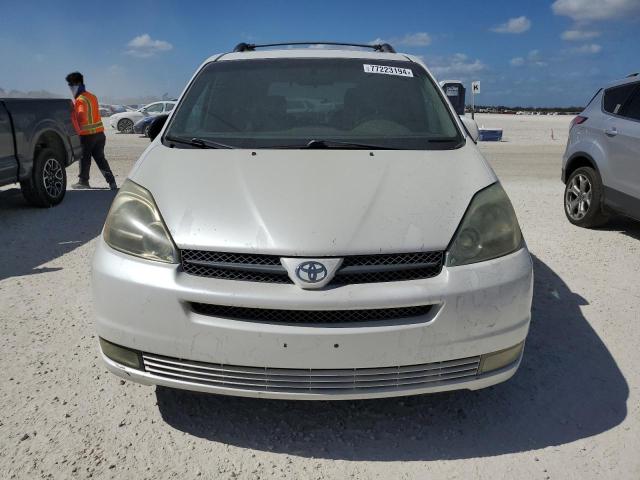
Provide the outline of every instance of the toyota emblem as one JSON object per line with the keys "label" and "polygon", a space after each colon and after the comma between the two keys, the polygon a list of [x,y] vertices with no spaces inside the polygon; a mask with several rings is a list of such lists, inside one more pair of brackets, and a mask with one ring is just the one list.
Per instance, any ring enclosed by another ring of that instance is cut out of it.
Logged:
{"label": "toyota emblem", "polygon": [[296,276],[302,281],[306,283],[316,283],[320,282],[326,278],[328,273],[326,267],[322,263],[315,261],[307,261],[300,264],[296,269]]}

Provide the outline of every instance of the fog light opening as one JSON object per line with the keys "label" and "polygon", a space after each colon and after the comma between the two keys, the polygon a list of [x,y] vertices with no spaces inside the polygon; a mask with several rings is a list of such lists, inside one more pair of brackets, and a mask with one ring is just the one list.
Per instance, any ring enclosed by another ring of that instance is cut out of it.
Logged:
{"label": "fog light opening", "polygon": [[522,353],[524,345],[524,341],[510,348],[483,355],[481,357],[480,365],[478,370],[480,374],[489,372],[501,369],[510,365],[517,361],[520,357]]}
{"label": "fog light opening", "polygon": [[99,337],[100,347],[105,356],[117,363],[129,367],[142,370],[142,362],[141,355],[138,351],[119,346]]}

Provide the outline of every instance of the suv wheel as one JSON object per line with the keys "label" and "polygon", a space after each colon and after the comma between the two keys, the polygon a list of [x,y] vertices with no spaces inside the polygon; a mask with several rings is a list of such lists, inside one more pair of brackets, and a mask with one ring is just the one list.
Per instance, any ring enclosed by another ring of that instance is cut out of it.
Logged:
{"label": "suv wheel", "polygon": [[124,119],[120,120],[117,125],[117,129],[122,133],[132,133],[134,132],[133,128],[134,124],[132,120],[128,119]]}
{"label": "suv wheel", "polygon": [[564,196],[564,207],[566,216],[571,223],[578,226],[588,228],[595,227],[601,225],[607,221],[607,217],[602,210],[602,194],[603,190],[600,176],[596,170],[590,167],[581,167],[574,171],[570,176],[566,184]]}
{"label": "suv wheel", "polygon": [[40,151],[34,160],[33,170],[30,179],[21,182],[21,189],[24,197],[31,205],[39,207],[48,207],[58,205],[63,199],[66,192],[67,177],[62,155],[53,149],[46,148]]}

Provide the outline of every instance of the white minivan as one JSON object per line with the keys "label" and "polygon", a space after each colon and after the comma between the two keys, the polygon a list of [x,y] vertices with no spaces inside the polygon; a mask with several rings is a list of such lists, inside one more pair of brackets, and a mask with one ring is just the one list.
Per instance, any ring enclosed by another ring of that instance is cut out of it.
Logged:
{"label": "white minivan", "polygon": [[[428,69],[417,57],[396,53],[389,44],[327,49],[240,45],[233,52],[212,56],[198,69],[175,108],[134,167],[112,204],[93,261],[93,287],[97,329],[102,356],[112,373],[140,383],[231,395],[294,399],[353,399],[409,395],[457,389],[480,389],[509,379],[519,367],[530,322],[532,295],[532,263],[511,204],[497,178]],[[305,109],[295,107],[304,98]]]}

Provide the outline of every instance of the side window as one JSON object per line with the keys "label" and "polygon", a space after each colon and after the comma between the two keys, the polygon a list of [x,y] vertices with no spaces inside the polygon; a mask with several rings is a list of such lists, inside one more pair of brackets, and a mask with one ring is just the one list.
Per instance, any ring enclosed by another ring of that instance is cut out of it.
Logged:
{"label": "side window", "polygon": [[169,112],[172,111],[175,105],[174,103],[166,103],[165,106],[165,112]]}
{"label": "side window", "polygon": [[149,113],[161,113],[163,109],[163,104],[161,103],[157,103],[159,104],[153,104],[146,107],[146,112]]}
{"label": "side window", "polygon": [[640,120],[640,85],[639,83],[635,91],[621,110],[621,115],[630,118],[637,120]]}
{"label": "side window", "polygon": [[605,91],[603,103],[603,107],[606,112],[617,115],[620,114],[620,110],[630,96],[637,84],[627,84],[617,87],[611,88]]}

